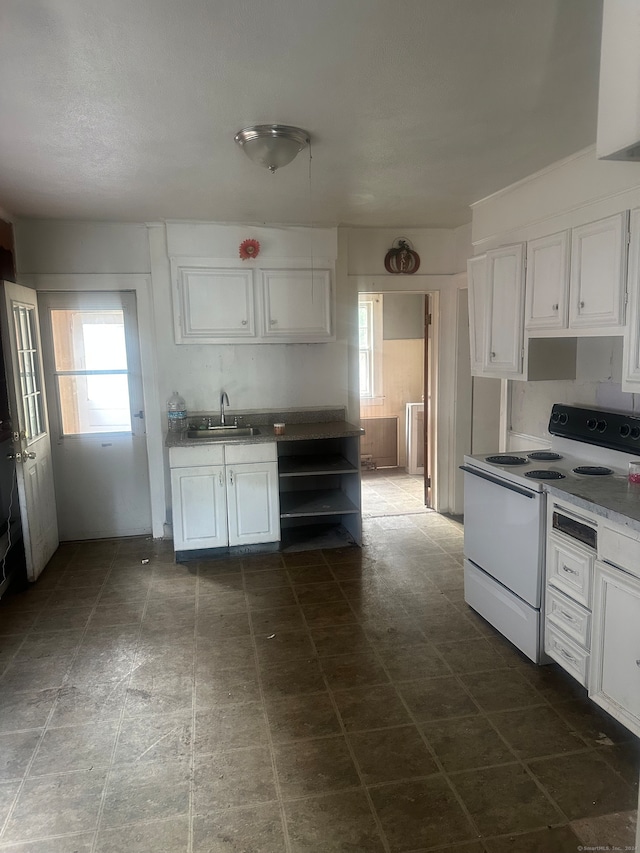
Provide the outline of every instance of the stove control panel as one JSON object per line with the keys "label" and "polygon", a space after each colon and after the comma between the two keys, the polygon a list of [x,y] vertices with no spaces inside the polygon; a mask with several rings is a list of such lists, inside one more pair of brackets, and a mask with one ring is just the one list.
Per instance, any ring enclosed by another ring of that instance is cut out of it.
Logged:
{"label": "stove control panel", "polygon": [[629,414],[584,408],[557,403],[553,405],[548,428],[551,434],[611,449],[640,455],[640,417]]}

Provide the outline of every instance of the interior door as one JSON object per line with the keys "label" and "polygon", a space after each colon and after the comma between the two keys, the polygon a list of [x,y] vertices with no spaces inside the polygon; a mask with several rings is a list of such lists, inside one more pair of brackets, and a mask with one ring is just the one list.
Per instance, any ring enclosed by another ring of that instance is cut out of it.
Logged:
{"label": "interior door", "polygon": [[43,375],[37,296],[34,290],[9,282],[3,282],[3,297],[0,301],[2,341],[13,433],[13,450],[11,456],[15,459],[17,484],[24,541],[27,576],[30,581],[35,581],[59,545],[53,470],[46,398]]}
{"label": "interior door", "polygon": [[145,421],[138,340],[135,294],[130,291],[100,292],[40,292],[39,297],[41,312],[45,379],[50,401],[53,464],[58,502],[58,522],[62,541],[143,535],[151,533],[151,516]]}
{"label": "interior door", "polygon": [[424,502],[427,507],[431,507],[432,503],[431,466],[431,451],[429,438],[431,419],[431,385],[430,381],[431,353],[433,339],[432,334],[432,310],[430,294],[425,294],[424,301],[424,359],[423,378],[424,386],[423,395],[424,403],[423,426],[424,441],[423,454]]}

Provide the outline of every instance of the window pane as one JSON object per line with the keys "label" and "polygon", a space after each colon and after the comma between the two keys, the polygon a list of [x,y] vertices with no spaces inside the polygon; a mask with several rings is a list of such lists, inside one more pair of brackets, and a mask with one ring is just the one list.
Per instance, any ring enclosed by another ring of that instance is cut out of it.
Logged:
{"label": "window pane", "polygon": [[94,434],[109,432],[131,432],[128,378],[125,374],[112,375],[84,376],[57,376],[63,431],[63,435]]}
{"label": "window pane", "polygon": [[41,393],[41,378],[39,374],[37,354],[34,343],[37,339],[35,332],[35,312],[33,308],[14,304],[13,309],[14,325],[15,329],[22,401],[25,420],[25,429],[28,441],[44,432],[43,404]]}
{"label": "window pane", "polygon": [[360,351],[360,396],[371,396],[371,387],[370,364],[369,353],[365,351]]}
{"label": "window pane", "polygon": [[85,311],[74,309],[65,310],[55,309],[51,311],[55,366],[56,371],[93,370],[127,370],[127,363],[123,311],[118,309],[90,310]]}

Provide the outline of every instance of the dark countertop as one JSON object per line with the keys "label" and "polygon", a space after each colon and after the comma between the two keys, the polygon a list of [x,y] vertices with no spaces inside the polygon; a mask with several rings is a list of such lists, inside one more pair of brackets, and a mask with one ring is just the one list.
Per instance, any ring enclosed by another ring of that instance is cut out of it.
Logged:
{"label": "dark countertop", "polygon": [[[261,434],[251,436],[216,438],[203,438],[189,439],[185,431],[181,433],[167,433],[165,446],[170,448],[175,447],[198,446],[210,444],[242,443],[251,444],[273,442],[308,440],[360,436],[364,434],[364,429],[341,419],[340,421],[296,423],[286,423],[284,435],[274,435],[273,424],[256,424]],[[246,422],[251,423],[248,417],[244,417]]]}

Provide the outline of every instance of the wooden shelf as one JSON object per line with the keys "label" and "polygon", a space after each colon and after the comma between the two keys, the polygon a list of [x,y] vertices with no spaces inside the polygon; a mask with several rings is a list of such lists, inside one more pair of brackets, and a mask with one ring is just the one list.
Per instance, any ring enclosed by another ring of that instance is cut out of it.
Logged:
{"label": "wooden shelf", "polygon": [[358,468],[339,455],[324,455],[316,456],[282,456],[279,460],[279,477],[282,478],[329,474],[358,474]]}
{"label": "wooden shelf", "polygon": [[340,490],[310,490],[306,491],[283,492],[280,495],[280,518],[316,517],[349,514],[356,514],[360,512],[359,508]]}

